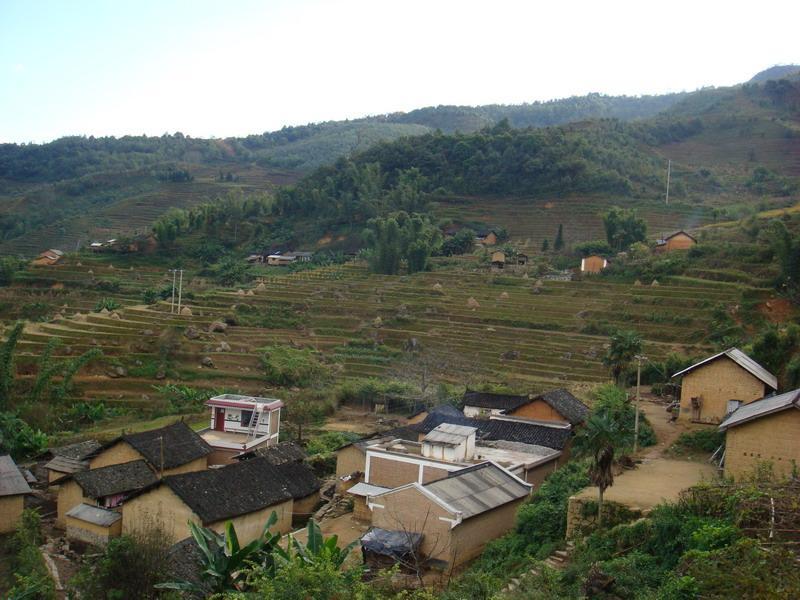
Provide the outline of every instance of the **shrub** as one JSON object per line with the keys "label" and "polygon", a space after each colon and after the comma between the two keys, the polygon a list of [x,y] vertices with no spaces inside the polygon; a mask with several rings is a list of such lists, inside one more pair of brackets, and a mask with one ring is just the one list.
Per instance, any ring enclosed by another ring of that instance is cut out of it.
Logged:
{"label": "shrub", "polygon": [[115,299],[111,298],[104,297],[96,303],[94,308],[94,312],[101,312],[104,308],[108,311],[113,311],[119,309],[121,305]]}
{"label": "shrub", "polygon": [[[148,288],[142,291],[142,300],[145,304],[150,305],[155,304],[159,300],[160,296],[159,292],[151,288]],[[170,292],[171,295],[171,289]]]}
{"label": "shrub", "polygon": [[9,453],[15,460],[30,456],[34,456],[42,452],[47,448],[48,442],[47,436],[41,431],[33,428],[14,413],[8,412],[0,412],[0,454]]}
{"label": "shrub", "polygon": [[675,443],[676,447],[687,450],[711,453],[717,450],[725,441],[725,433],[713,428],[681,433]]}
{"label": "shrub", "polygon": [[309,441],[306,447],[307,454],[311,456],[321,454],[326,454],[334,451],[349,443],[360,439],[360,435],[349,432],[325,432]]}
{"label": "shrub", "polygon": [[27,598],[39,600],[49,600],[55,597],[54,585],[38,546],[42,543],[41,526],[41,518],[38,512],[32,509],[28,509],[24,511],[10,544],[13,555],[11,566],[15,574],[16,584],[9,592],[8,598]]}
{"label": "shrub", "polygon": [[261,359],[267,381],[272,384],[286,386],[308,386],[328,376],[328,369],[319,359],[316,353],[308,348],[300,349],[284,346],[269,346],[264,349]]}

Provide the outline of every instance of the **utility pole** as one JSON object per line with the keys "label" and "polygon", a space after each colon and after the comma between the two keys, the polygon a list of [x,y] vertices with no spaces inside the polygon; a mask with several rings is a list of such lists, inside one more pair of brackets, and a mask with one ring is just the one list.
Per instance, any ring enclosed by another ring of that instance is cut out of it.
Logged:
{"label": "utility pole", "polygon": [[179,278],[178,299],[178,307],[177,311],[179,315],[180,314],[181,306],[182,290],[182,286],[183,270],[182,268],[179,272]]}
{"label": "utility pole", "polygon": [[637,361],[637,376],[636,399],[635,412],[634,435],[633,453],[636,454],[638,451],[639,417],[641,396],[640,395],[641,371],[642,361],[647,360],[645,356],[641,355],[637,355],[634,357]]}
{"label": "utility pole", "polygon": [[170,269],[173,274],[172,290],[171,303],[171,308],[170,312],[174,314],[175,298],[176,275],[176,273],[175,269]]}
{"label": "utility pole", "polygon": [[668,162],[667,180],[666,191],[666,195],[665,204],[667,204],[668,206],[669,200],[669,189],[670,185],[671,167],[671,159],[669,159]]}

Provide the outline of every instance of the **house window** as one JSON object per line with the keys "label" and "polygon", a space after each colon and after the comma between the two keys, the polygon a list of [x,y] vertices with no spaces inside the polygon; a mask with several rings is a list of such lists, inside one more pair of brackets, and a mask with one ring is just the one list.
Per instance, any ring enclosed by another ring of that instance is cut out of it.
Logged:
{"label": "house window", "polygon": [[246,428],[250,426],[253,415],[253,411],[241,410],[241,426]]}

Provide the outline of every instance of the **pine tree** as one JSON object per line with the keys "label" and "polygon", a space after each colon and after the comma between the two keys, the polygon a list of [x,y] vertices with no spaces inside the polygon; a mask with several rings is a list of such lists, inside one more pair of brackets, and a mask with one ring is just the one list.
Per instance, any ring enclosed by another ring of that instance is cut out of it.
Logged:
{"label": "pine tree", "polygon": [[563,225],[559,223],[557,234],[554,243],[554,251],[558,251],[562,250],[564,246],[563,233]]}
{"label": "pine tree", "polygon": [[544,239],[542,243],[541,250],[543,252],[548,252],[549,248],[549,241],[546,239]]}

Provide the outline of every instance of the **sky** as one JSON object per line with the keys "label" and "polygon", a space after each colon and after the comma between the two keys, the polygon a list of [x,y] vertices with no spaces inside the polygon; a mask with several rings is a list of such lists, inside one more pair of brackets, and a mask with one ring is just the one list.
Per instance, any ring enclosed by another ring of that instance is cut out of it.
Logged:
{"label": "sky", "polygon": [[492,1],[407,0],[183,1],[157,0],[0,0],[0,142],[44,142],[66,135],[159,135],[178,131],[194,137],[229,137],[274,130],[283,126],[388,113],[441,104],[515,104],[591,93],[642,95],[735,84],[774,64],[800,63],[797,25],[800,21],[800,1],[676,0],[669,2],[604,0]]}

